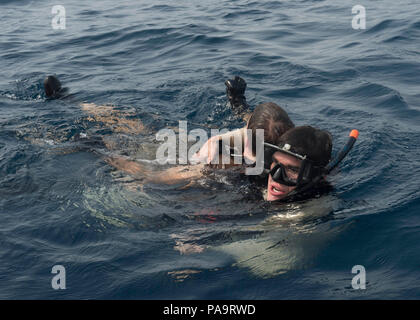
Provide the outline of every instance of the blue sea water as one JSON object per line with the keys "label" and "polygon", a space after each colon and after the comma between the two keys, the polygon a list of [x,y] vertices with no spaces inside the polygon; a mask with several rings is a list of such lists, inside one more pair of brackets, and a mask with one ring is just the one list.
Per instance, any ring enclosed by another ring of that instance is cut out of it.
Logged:
{"label": "blue sea water", "polygon": [[[0,299],[420,299],[420,126],[420,9],[418,1],[298,1],[121,1],[60,1],[66,12],[66,30],[54,30],[51,25],[53,1],[0,1],[0,213]],[[360,130],[360,138],[338,172],[329,179],[335,188],[332,194],[308,203],[273,207],[244,199],[242,187],[223,180],[190,189],[157,185],[138,187],[130,177],[110,166],[97,154],[76,145],[73,138],[77,133],[116,138],[122,153],[137,159],[153,159],[154,132],[162,128],[177,126],[179,120],[187,120],[191,127],[216,127],[232,129],[244,125],[227,108],[223,82],[234,75],[240,75],[248,82],[247,100],[253,106],[266,101],[273,101],[284,107],[297,125],[308,124],[331,131],[334,138],[334,152],[338,151],[352,128]],[[141,120],[152,131],[147,134],[116,135],[99,124],[91,121],[78,104],[82,101],[98,104],[112,104],[122,112],[131,109],[133,119]],[[43,93],[42,80],[48,74],[56,74],[73,95],[68,100],[47,100]],[[51,285],[53,265],[64,265],[66,272],[66,290],[54,290]],[[354,30],[352,8],[356,3],[366,7],[366,30]],[[352,288],[352,267],[360,264],[366,269],[366,290]]]}

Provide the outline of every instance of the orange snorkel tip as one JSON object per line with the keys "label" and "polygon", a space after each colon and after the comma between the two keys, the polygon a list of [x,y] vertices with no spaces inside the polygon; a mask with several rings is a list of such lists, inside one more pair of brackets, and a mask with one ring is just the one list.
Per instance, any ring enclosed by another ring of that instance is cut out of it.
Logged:
{"label": "orange snorkel tip", "polygon": [[359,135],[359,131],[355,129],[354,129],[350,132],[349,136],[354,138],[357,139]]}

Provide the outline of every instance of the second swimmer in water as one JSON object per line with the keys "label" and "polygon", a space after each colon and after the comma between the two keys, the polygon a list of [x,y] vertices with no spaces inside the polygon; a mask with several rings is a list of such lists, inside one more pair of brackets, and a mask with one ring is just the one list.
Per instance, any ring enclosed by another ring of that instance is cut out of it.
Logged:
{"label": "second swimmer in water", "polygon": [[[260,129],[264,130],[264,156],[266,171],[265,178],[259,179],[267,182],[264,198],[269,201],[274,201],[288,198],[292,195],[301,195],[317,189],[324,180],[318,178],[324,174],[322,168],[331,160],[332,139],[330,133],[308,126],[296,127],[282,108],[273,103],[264,103],[257,106],[251,115],[246,113],[246,102],[243,85],[244,81],[237,77],[233,80],[226,81],[227,95],[234,111],[239,110],[238,114],[248,119],[246,127],[209,139],[192,159],[202,161],[208,164],[184,166],[177,166],[164,170],[150,170],[140,163],[120,158],[111,158],[107,160],[109,164],[134,176],[141,177],[144,182],[175,184],[186,181],[193,183],[202,177],[206,166],[215,167],[212,162],[215,158],[219,157],[222,143],[226,141],[232,146],[234,138],[239,136],[243,144],[243,156],[249,160],[255,161],[257,145],[256,130]],[[246,129],[251,130],[252,144],[249,140]],[[241,90],[231,90],[231,87],[242,86]]]}
{"label": "second swimmer in water", "polygon": [[[294,124],[283,109],[274,103],[264,103],[257,106],[252,114],[246,112],[249,107],[244,94],[246,86],[245,80],[236,77],[232,80],[226,81],[227,95],[233,111],[247,120],[247,126],[243,128],[209,139],[195,156],[195,160],[199,160],[211,163],[214,158],[220,156],[218,147],[226,140],[232,142],[238,135],[243,144],[243,156],[249,160],[255,161],[256,149],[256,129],[264,130],[265,165],[268,170],[267,187],[264,198],[269,201],[274,201],[288,198],[292,195],[300,194],[304,191],[312,190],[324,179],[320,179],[323,175],[323,169],[331,158],[332,139],[330,133],[307,126],[294,128]],[[109,157],[105,160],[113,166],[134,176],[141,176],[146,182],[165,183],[172,184],[187,181],[193,182],[201,177],[206,165],[184,166],[173,167],[162,171],[156,171],[150,170],[138,162],[127,160],[121,157]],[[46,96],[58,97],[61,90],[61,85],[56,77],[49,77],[44,81]],[[248,138],[245,129],[249,129],[252,133],[252,143]]]}

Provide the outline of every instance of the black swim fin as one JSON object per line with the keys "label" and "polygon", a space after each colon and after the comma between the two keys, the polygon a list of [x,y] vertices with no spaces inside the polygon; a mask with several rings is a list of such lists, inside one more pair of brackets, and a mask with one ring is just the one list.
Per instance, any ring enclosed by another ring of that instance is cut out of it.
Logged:
{"label": "black swim fin", "polygon": [[53,76],[47,76],[44,80],[44,87],[45,95],[50,98],[53,97],[57,97],[62,89],[61,83],[60,82],[57,77]]}
{"label": "black swim fin", "polygon": [[238,114],[239,114],[249,109],[245,96],[245,92],[247,84],[246,84],[245,80],[238,76],[234,76],[236,78],[225,81],[226,89],[226,93],[233,111]]}

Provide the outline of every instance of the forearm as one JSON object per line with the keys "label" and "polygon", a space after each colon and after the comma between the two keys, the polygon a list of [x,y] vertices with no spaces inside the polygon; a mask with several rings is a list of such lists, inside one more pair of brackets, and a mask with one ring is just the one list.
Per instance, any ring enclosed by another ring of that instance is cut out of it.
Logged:
{"label": "forearm", "polygon": [[117,169],[126,173],[132,176],[132,177],[140,179],[140,178],[144,179],[148,179],[150,176],[151,172],[145,168],[145,166],[135,161],[126,159],[120,156],[114,156],[112,157],[108,157],[104,159],[106,163]]}
{"label": "forearm", "polygon": [[172,184],[176,184],[184,182],[191,182],[196,180],[202,177],[202,170],[204,167],[203,163],[198,165],[180,166],[172,167],[158,172],[154,172],[153,176],[149,177],[149,181],[155,183],[159,183],[171,185]]}
{"label": "forearm", "polygon": [[152,171],[136,161],[126,159],[122,157],[109,157],[105,159],[108,164],[126,173],[135,178],[143,180],[145,182],[166,184],[170,185],[185,182],[190,182],[199,179],[202,175],[201,169],[205,166],[201,164],[192,166],[181,166],[173,167],[160,171]]}

